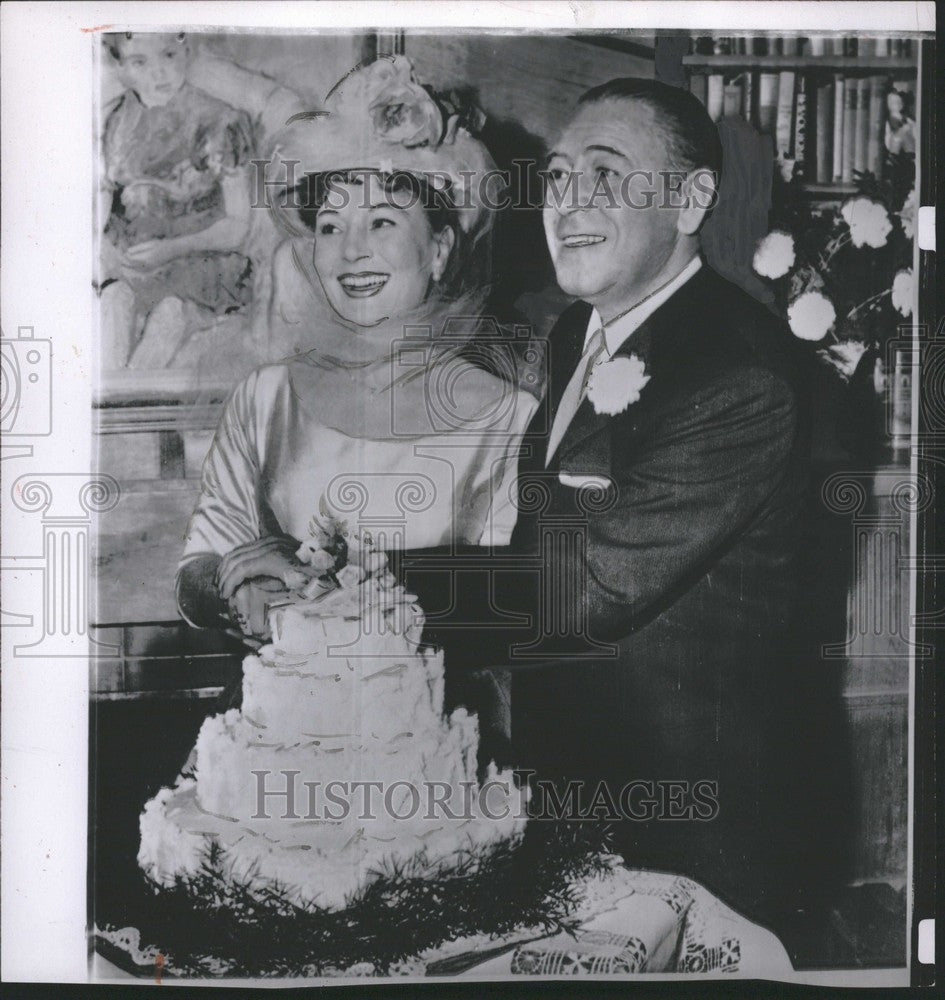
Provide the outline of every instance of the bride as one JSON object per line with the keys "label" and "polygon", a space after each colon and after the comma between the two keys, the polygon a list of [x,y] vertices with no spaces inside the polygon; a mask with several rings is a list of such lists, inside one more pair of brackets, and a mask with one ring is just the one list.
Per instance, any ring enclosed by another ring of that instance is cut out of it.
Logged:
{"label": "bride", "polygon": [[176,583],[181,614],[196,627],[234,627],[258,641],[267,637],[266,608],[307,571],[293,556],[319,516],[328,514],[371,529],[387,548],[506,543],[515,519],[510,498],[519,441],[535,407],[534,398],[517,387],[514,367],[482,340],[488,276],[487,251],[493,216],[485,190],[493,164],[484,146],[418,83],[408,60],[401,56],[380,60],[346,77],[329,97],[325,111],[293,118],[276,140],[270,176],[288,178],[273,208],[292,233],[275,261],[273,336],[301,351],[284,361],[259,368],[239,384],[229,400],[204,465],[200,497],[190,523]]}

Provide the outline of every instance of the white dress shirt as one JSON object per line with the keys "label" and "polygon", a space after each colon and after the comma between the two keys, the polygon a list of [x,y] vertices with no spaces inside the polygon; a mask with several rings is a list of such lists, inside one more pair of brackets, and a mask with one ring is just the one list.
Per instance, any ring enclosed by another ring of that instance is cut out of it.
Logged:
{"label": "white dress shirt", "polygon": [[627,339],[663,304],[684,284],[698,272],[703,264],[697,255],[667,284],[655,294],[640,303],[610,325],[604,324],[596,308],[592,310],[585,336],[585,351],[571,379],[562,396],[549,437],[546,459],[546,468],[582,402],[586,391],[576,392],[574,382],[583,376],[586,365],[586,352],[593,335],[603,327],[604,333],[604,347],[599,362],[610,360]]}

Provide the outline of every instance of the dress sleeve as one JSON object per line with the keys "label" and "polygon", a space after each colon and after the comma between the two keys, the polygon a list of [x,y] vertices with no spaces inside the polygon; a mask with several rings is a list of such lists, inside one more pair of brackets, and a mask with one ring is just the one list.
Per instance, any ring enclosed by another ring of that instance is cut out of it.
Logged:
{"label": "dress sleeve", "polygon": [[203,466],[200,497],[189,524],[180,567],[200,555],[215,554],[222,557],[238,546],[255,540],[261,536],[261,514],[258,500],[261,472],[261,457],[259,443],[264,433],[262,414],[270,409],[260,388],[259,372],[254,372],[237,387],[228,401]]}

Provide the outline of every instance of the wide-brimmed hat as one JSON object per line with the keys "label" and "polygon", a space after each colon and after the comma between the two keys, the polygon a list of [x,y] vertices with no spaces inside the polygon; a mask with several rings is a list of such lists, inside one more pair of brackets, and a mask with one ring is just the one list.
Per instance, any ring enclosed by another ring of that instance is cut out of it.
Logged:
{"label": "wide-brimmed hat", "polygon": [[270,199],[284,224],[299,233],[298,216],[280,209],[278,185],[305,175],[357,170],[413,174],[434,188],[456,211],[462,232],[475,238],[491,226],[491,207],[502,185],[488,150],[470,131],[482,126],[485,117],[476,108],[462,108],[448,98],[437,95],[419,82],[409,58],[398,55],[379,59],[350,73],[333,89],[320,110],[295,116],[274,138],[268,169]]}

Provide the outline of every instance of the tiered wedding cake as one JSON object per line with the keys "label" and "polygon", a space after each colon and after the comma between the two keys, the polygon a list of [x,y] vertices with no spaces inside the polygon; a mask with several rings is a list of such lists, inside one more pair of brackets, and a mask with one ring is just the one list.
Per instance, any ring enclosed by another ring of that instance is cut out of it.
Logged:
{"label": "tiered wedding cake", "polygon": [[525,803],[509,772],[498,772],[493,764],[481,788],[476,782],[478,726],[476,717],[460,707],[447,719],[443,715],[443,654],[417,648],[424,623],[421,611],[387,574],[366,577],[352,565],[337,574],[342,586],[317,599],[301,599],[270,611],[271,643],[244,661],[242,707],[205,720],[197,740],[195,777],[183,778],[148,802],[140,819],[141,841],[138,862],[152,881],[163,886],[200,869],[210,837],[218,843],[234,876],[258,886],[279,882],[302,901],[335,911],[384,871],[434,875],[523,834]]}

